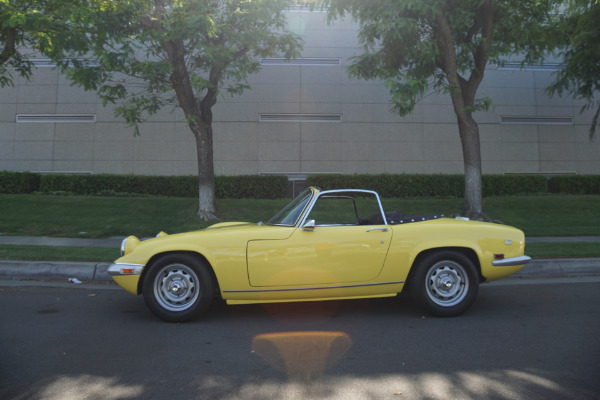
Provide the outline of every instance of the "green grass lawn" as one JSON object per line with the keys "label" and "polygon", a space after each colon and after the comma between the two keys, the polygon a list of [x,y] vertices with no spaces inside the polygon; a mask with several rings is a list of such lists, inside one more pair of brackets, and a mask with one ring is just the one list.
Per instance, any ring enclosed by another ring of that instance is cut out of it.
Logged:
{"label": "green grass lawn", "polygon": [[[153,236],[160,231],[174,233],[203,228],[213,223],[200,220],[196,215],[197,200],[184,198],[150,197],[98,197],[30,195],[0,195],[0,234],[9,235],[101,238],[132,235],[143,237]],[[600,236],[600,195],[536,195],[530,196],[510,196],[484,198],[484,209],[494,219],[522,229],[527,236]],[[1,246],[0,259],[28,259],[90,261],[109,261],[119,255],[114,249],[57,248],[53,250],[29,246]],[[255,222],[267,220],[290,200],[285,199],[275,200],[241,200],[226,199],[217,201],[217,214],[221,221],[244,221]],[[388,211],[397,210],[409,214],[443,214],[449,217],[462,207],[462,199],[415,198],[411,199],[382,199],[384,209]],[[528,252],[537,257],[585,257],[600,256],[600,243],[560,244],[536,243],[528,246]]]}
{"label": "green grass lawn", "polygon": [[33,260],[56,261],[104,262],[111,262],[119,257],[120,249],[116,248],[92,247],[44,246],[18,245],[0,245],[0,260],[4,259],[17,260]]}
{"label": "green grass lawn", "polygon": [[596,258],[600,257],[600,243],[580,242],[572,242],[570,243],[531,243],[527,245],[526,254],[533,258],[585,258],[587,257]]}
{"label": "green grass lawn", "polygon": [[[161,230],[170,233],[183,232],[203,228],[217,221],[205,222],[196,216],[197,200],[185,198],[151,197],[97,197],[75,196],[13,195],[0,195],[0,233],[5,235],[103,238],[114,236],[127,236],[131,234],[138,236],[153,236]],[[287,203],[288,199],[272,200],[226,200],[218,201],[217,213],[222,221],[255,221],[266,220]]]}

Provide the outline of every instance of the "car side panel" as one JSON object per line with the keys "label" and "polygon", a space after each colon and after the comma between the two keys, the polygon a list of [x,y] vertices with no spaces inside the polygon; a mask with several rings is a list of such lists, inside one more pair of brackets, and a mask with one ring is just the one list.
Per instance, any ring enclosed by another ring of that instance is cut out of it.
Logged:
{"label": "car side panel", "polygon": [[[246,248],[249,238],[262,238],[267,240],[283,239],[289,237],[294,228],[286,227],[260,226],[250,224],[246,227],[238,225],[231,227],[226,227],[218,229],[210,229],[189,233],[170,235],[141,242],[133,252],[116,260],[116,263],[139,264],[148,266],[151,260],[163,254],[181,252],[195,253],[204,258],[212,268],[222,290],[245,288],[249,288],[246,263]],[[127,287],[134,286],[132,278],[127,280]],[[144,276],[136,275],[138,280]]]}
{"label": "car side panel", "polygon": [[502,225],[471,221],[462,221],[446,218],[428,221],[393,226],[393,238],[382,274],[378,279],[406,280],[417,256],[425,251],[448,248],[462,248],[472,250],[477,256],[483,277],[488,281],[502,278],[518,271],[524,266],[506,267],[493,267],[492,263],[495,254],[503,254],[507,258],[523,255],[524,251],[525,241],[523,233],[518,229]]}
{"label": "car side panel", "polygon": [[248,275],[252,286],[259,287],[340,284],[371,281],[379,275],[385,260],[391,237],[391,232],[386,226],[319,226],[309,232],[299,228],[286,240],[253,240],[248,243]]}

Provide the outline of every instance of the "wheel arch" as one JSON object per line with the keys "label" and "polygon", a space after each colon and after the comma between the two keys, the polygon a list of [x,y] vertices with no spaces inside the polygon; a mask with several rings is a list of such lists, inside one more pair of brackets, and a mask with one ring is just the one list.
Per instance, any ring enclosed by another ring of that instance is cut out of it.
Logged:
{"label": "wheel arch", "polygon": [[143,283],[150,268],[157,260],[165,256],[172,255],[179,255],[179,254],[192,256],[206,265],[215,285],[215,293],[220,297],[220,290],[219,283],[212,265],[205,256],[200,253],[192,251],[165,251],[167,252],[158,253],[152,256],[146,265],[138,281],[138,285],[137,290],[138,295],[143,293]]}
{"label": "wheel arch", "polygon": [[481,283],[485,281],[485,279],[482,274],[481,266],[479,258],[476,252],[472,248],[464,247],[439,247],[435,248],[432,248],[421,251],[415,258],[411,266],[410,271],[407,277],[405,286],[407,289],[410,285],[417,267],[424,258],[430,255],[438,252],[449,251],[453,251],[461,254],[467,257],[473,264],[476,268],[479,278],[479,282]]}

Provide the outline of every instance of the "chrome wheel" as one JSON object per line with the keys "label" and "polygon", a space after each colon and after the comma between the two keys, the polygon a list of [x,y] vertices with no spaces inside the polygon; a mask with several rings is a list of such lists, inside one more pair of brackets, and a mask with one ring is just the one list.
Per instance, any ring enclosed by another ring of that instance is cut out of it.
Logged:
{"label": "chrome wheel", "polygon": [[461,265],[451,261],[444,261],[434,264],[429,270],[426,277],[426,291],[431,300],[439,306],[450,307],[458,304],[466,297],[469,285],[469,279],[465,270]]}
{"label": "chrome wheel", "polygon": [[198,277],[192,269],[182,264],[172,264],[166,266],[158,272],[154,282],[154,294],[157,301],[164,309],[171,311],[181,311],[185,310],[194,304],[199,295]]}
{"label": "chrome wheel", "polygon": [[153,313],[164,320],[172,322],[184,322],[193,319],[206,311],[209,307],[215,294],[216,284],[209,268],[200,260],[193,255],[185,254],[170,254],[157,259],[150,267],[148,272],[143,281],[143,294],[145,302]]}
{"label": "chrome wheel", "polygon": [[434,316],[448,317],[460,315],[470,307],[477,297],[479,285],[479,274],[474,263],[465,253],[451,250],[439,250],[422,257],[411,274],[410,279],[410,289],[413,296],[426,312]]}

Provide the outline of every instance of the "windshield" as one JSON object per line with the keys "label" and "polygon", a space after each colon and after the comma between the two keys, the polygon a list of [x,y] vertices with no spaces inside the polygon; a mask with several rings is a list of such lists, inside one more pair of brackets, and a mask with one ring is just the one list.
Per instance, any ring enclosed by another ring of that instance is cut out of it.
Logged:
{"label": "windshield", "polygon": [[307,189],[295,198],[273,217],[267,221],[267,224],[276,225],[294,226],[297,222],[312,197],[313,194],[311,189]]}

